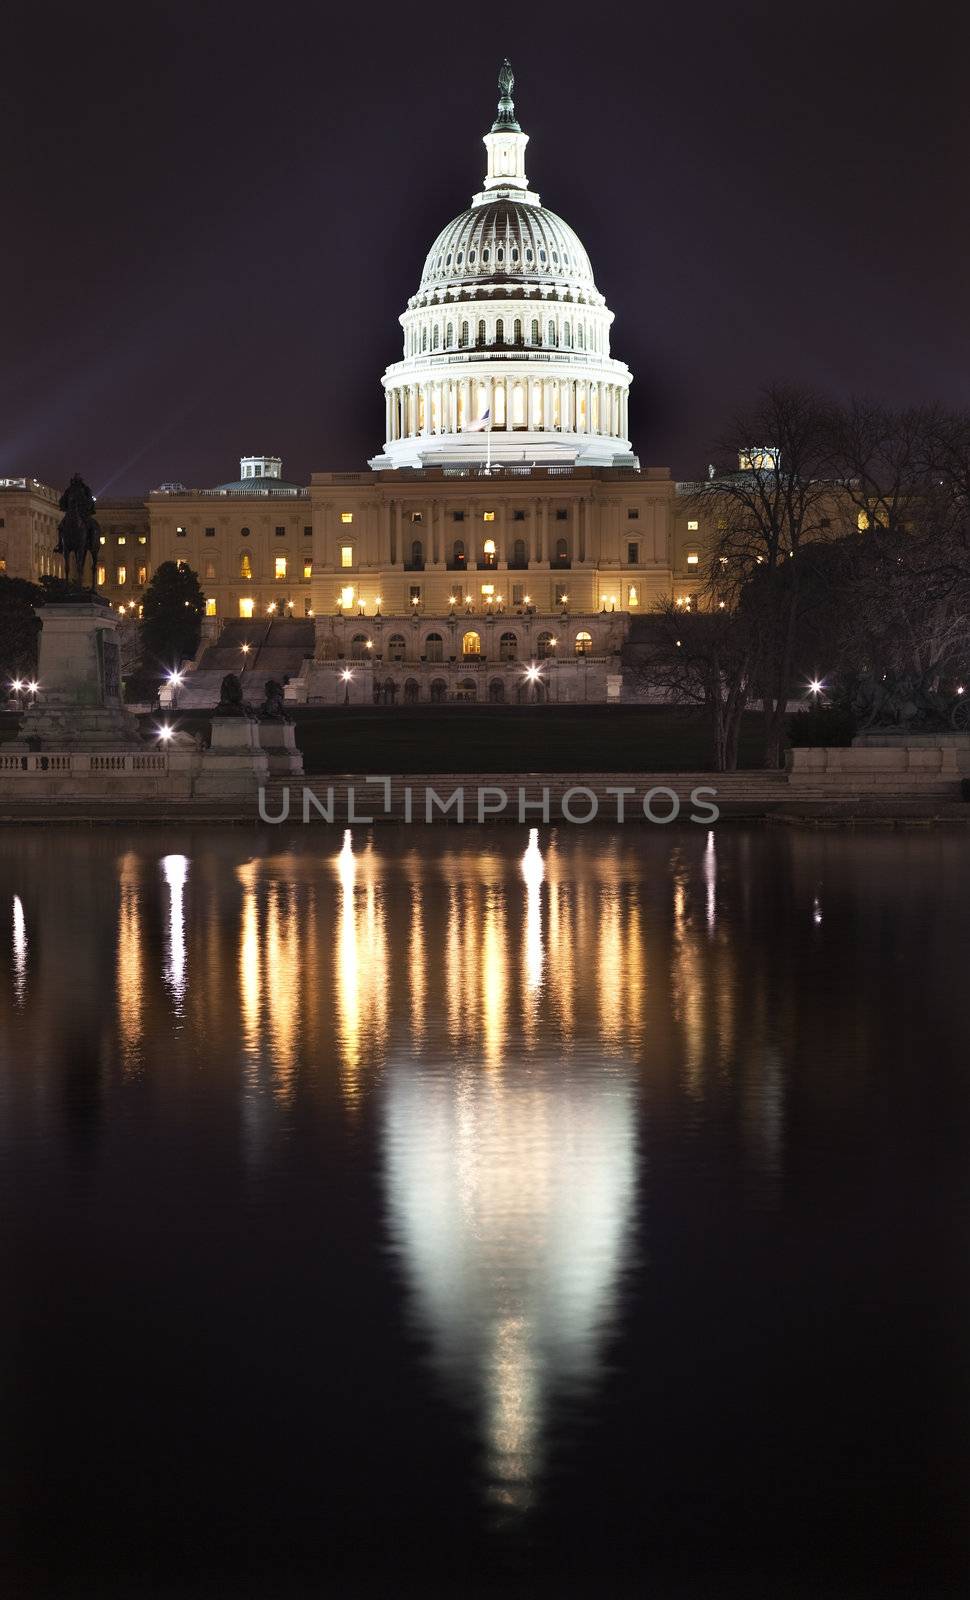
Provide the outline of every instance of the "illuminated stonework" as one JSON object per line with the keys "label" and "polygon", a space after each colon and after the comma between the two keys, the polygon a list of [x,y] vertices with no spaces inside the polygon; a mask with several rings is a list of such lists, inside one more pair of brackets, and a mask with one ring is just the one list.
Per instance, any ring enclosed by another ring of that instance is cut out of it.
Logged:
{"label": "illuminated stonework", "polygon": [[628,434],[629,369],[610,355],[611,312],[596,286],[588,255],[574,231],[529,189],[525,169],[526,136],[516,122],[510,93],[511,73],[506,62],[499,83],[503,92],[496,121],[484,138],[488,159],[484,186],[467,209],[442,230],[427,256],[419,287],[400,319],[404,334],[403,358],[385,371],[386,437],[383,453],[370,462],[375,469],[484,462],[634,466]]}

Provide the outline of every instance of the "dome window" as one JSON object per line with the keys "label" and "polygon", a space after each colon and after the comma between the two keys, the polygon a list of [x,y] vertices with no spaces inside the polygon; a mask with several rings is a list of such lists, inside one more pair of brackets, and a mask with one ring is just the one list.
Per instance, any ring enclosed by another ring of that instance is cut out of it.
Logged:
{"label": "dome window", "polygon": [[538,319],[533,319],[531,325],[531,343],[537,346],[540,342],[540,327]]}
{"label": "dome window", "polygon": [[513,245],[511,249],[511,259],[513,262],[517,262],[519,258],[519,252],[518,247]]}
{"label": "dome window", "polygon": [[474,249],[469,252],[468,260],[470,265],[475,263],[476,257],[476,252]]}
{"label": "dome window", "polygon": [[457,255],[456,260],[456,265],[460,267],[463,261],[463,252],[459,251]]}
{"label": "dome window", "polygon": [[502,318],[499,318],[496,323],[495,338],[495,342],[500,344],[504,342],[504,322]]}
{"label": "dome window", "polygon": [[552,255],[553,262],[557,265],[559,264],[559,260],[558,253],[554,251]]}
{"label": "dome window", "polygon": [[483,249],[482,256],[483,263],[488,263],[490,259],[490,251],[487,247]]}
{"label": "dome window", "polygon": [[545,249],[540,249],[539,256],[540,264],[545,265],[547,262],[547,255]]}
{"label": "dome window", "polygon": [[498,263],[504,262],[504,247],[498,246],[496,254],[496,258]]}
{"label": "dome window", "polygon": [[446,266],[450,267],[452,264],[452,255],[453,254],[449,253],[446,260]]}
{"label": "dome window", "polygon": [[531,264],[534,259],[533,251],[531,248],[527,248],[525,254],[526,262]]}

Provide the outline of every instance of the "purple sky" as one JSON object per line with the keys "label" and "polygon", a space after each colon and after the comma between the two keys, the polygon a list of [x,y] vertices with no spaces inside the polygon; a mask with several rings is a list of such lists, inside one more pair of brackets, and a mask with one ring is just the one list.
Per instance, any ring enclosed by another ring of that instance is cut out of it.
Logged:
{"label": "purple sky", "polygon": [[4,383],[0,387],[0,475],[33,473],[57,485],[80,469],[99,493],[140,493],[167,479],[208,486],[236,474],[240,452],[280,452],[286,476],[304,480],[313,469],[360,467],[383,441],[382,369],[401,353],[398,321],[435,234],[480,185],[501,55],[511,55],[532,187],[580,233],[615,319],[614,352],[632,367],[631,430],[641,460],[689,476],[703,470],[722,421],[772,377],[905,402],[935,398],[970,405],[968,162],[970,25],[956,5],[787,4],[570,5],[443,8],[261,4],[37,6],[15,1],[4,20],[3,209],[0,291]]}

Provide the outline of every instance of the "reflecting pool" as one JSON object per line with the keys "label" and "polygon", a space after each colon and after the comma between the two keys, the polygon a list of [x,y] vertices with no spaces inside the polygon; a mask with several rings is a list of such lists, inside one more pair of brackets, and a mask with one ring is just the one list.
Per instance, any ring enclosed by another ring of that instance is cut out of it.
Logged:
{"label": "reflecting pool", "polygon": [[318,829],[299,830],[8,830],[0,841],[0,1280],[3,1290],[0,1520],[6,1592],[27,1595],[633,1596],[956,1594],[962,1588],[966,1489],[970,854],[961,833],[816,834],[777,829]]}

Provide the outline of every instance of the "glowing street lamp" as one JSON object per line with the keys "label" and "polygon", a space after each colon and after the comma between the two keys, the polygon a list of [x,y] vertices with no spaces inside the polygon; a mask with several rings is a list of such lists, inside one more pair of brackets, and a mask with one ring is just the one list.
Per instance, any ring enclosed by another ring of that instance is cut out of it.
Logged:
{"label": "glowing street lamp", "polygon": [[175,730],[168,724],[164,724],[156,728],[156,733],[160,743],[165,744],[169,744],[174,736]]}
{"label": "glowing street lamp", "polygon": [[353,677],[353,672],[349,669],[345,669],[340,673],[341,678],[345,685],[344,704],[349,704],[349,689],[350,683]]}
{"label": "glowing street lamp", "polygon": [[825,686],[823,681],[816,678],[811,680],[808,685],[809,691],[816,699],[823,691]]}
{"label": "glowing street lamp", "polygon": [[240,647],[243,655],[249,654],[251,647],[248,642],[243,642]]}
{"label": "glowing street lamp", "polygon": [[382,596],[377,595],[375,599],[375,616],[380,616],[382,601]]}

